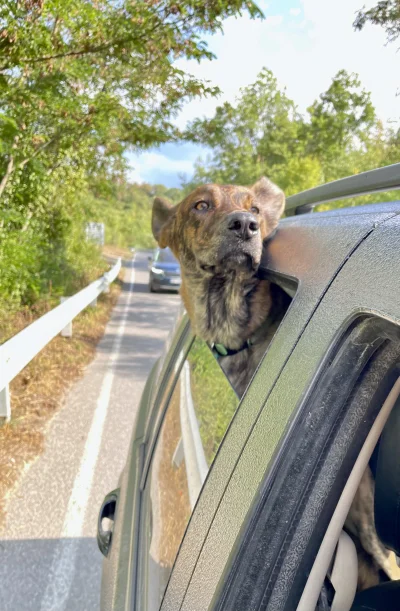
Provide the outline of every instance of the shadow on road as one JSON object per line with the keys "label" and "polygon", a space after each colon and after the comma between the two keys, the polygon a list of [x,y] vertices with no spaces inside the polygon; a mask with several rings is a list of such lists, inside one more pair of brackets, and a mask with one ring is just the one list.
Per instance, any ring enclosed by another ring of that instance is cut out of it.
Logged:
{"label": "shadow on road", "polygon": [[101,568],[102,556],[98,549],[96,539],[87,537],[76,539],[36,539],[16,541],[12,540],[0,541],[0,610],[5,611],[37,611],[41,609],[42,600],[48,584],[49,574],[54,556],[61,546],[73,546],[76,551],[76,557],[75,570],[65,610],[70,611],[84,610],[89,611],[95,611],[99,610],[100,598]]}

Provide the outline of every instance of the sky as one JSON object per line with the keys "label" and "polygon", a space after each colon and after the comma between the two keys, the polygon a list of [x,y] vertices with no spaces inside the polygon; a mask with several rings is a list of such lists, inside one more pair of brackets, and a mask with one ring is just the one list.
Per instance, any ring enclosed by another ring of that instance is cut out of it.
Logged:
{"label": "sky", "polygon": [[[227,19],[224,23],[224,33],[205,37],[211,51],[218,57],[214,60],[199,63],[182,59],[177,64],[180,68],[219,87],[223,91],[219,97],[188,102],[175,120],[182,129],[187,122],[197,117],[212,116],[217,106],[225,101],[234,102],[241,88],[253,83],[264,66],[272,71],[280,84],[302,112],[329,86],[335,74],[341,69],[358,74],[364,89],[369,90],[379,118],[386,122],[400,120],[400,97],[395,96],[400,83],[400,55],[395,42],[386,46],[386,36],[382,27],[367,25],[362,32],[355,32],[352,26],[357,10],[364,6],[368,8],[376,4],[377,0],[270,0],[257,2],[265,16],[264,20],[252,20],[247,16]],[[169,187],[180,186],[182,177],[191,178],[195,159],[207,156],[207,149],[189,143],[179,144],[172,143],[138,154],[129,154],[130,180],[138,182],[162,183]]]}

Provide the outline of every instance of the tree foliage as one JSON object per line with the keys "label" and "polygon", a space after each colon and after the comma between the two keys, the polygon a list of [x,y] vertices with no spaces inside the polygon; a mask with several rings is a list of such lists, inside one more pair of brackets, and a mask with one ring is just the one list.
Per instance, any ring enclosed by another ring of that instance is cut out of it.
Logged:
{"label": "tree foliage", "polygon": [[137,184],[131,184],[127,182],[118,180],[119,181],[108,181],[106,190],[99,184],[93,185],[90,194],[86,195],[82,203],[86,216],[96,222],[105,222],[106,237],[106,243],[126,247],[141,247],[148,248],[154,247],[155,244],[151,229],[151,214],[154,197],[159,196],[167,197],[171,202],[178,203],[182,196],[181,190],[174,188],[169,189],[163,185]]}
{"label": "tree foliage", "polygon": [[215,115],[210,119],[198,119],[192,122],[186,133],[186,137],[211,148],[211,156],[205,161],[197,161],[194,179],[186,186],[187,190],[200,182],[217,182],[243,184],[251,184],[264,174],[279,184],[289,195],[338,178],[392,163],[398,160],[399,146],[399,133],[384,129],[378,120],[368,92],[363,89],[357,76],[342,70],[337,73],[327,91],[311,104],[305,115],[300,114],[295,104],[279,86],[272,72],[264,68],[260,73],[255,83],[242,90],[235,104],[226,103],[216,109]]}
{"label": "tree foliage", "polygon": [[[128,149],[141,149],[177,138],[179,134],[172,121],[186,99],[218,93],[216,89],[177,68],[176,59],[187,58],[202,61],[214,57],[203,40],[204,34],[221,31],[223,18],[246,11],[254,18],[261,15],[254,2],[241,0],[119,0],[4,0],[0,7],[0,269],[0,301],[9,305],[32,301],[50,283],[53,287],[67,277],[80,277],[83,266],[77,262],[75,245],[82,241],[85,211],[80,194],[100,176],[106,181],[122,176],[125,168],[124,152]],[[81,258],[98,273],[99,260],[90,249],[81,249]]]}
{"label": "tree foliage", "polygon": [[392,42],[398,39],[400,35],[400,0],[380,0],[375,7],[368,10],[363,9],[359,11],[353,24],[356,30],[362,30],[368,22],[373,24],[382,26],[386,31],[388,42]]}

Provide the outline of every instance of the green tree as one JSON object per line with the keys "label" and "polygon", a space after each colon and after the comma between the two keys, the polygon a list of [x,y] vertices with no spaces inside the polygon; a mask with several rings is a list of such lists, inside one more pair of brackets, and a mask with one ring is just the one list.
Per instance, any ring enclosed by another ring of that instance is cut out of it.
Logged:
{"label": "green tree", "polygon": [[282,187],[288,195],[307,189],[322,183],[379,166],[393,163],[399,150],[399,134],[393,131],[385,130],[377,118],[368,92],[363,89],[357,76],[341,70],[337,73],[328,89],[309,107],[305,116],[299,113],[293,101],[288,98],[284,90],[279,89],[276,79],[269,70],[263,69],[254,84],[242,90],[235,104],[226,103],[216,109],[215,115],[210,119],[196,119],[188,128],[186,137],[210,147],[211,153],[205,161],[200,160],[196,163],[194,179],[184,186],[187,191],[200,182],[224,182],[240,184],[251,184],[264,173]]}
{"label": "green tree", "polygon": [[[254,18],[262,15],[254,3],[241,0],[144,0],[4,0],[0,7],[0,268],[8,270],[0,278],[0,301],[29,302],[44,290],[67,277],[76,278],[75,287],[83,277],[84,256],[95,256],[82,248],[82,265],[73,259],[79,251],[74,246],[83,240],[83,226],[88,210],[80,196],[91,183],[104,195],[112,196],[113,181],[121,180],[125,170],[124,152],[129,148],[140,149],[178,138],[179,134],[172,121],[184,101],[194,97],[216,94],[218,90],[177,68],[176,61],[180,58],[203,60],[212,59],[213,55],[203,40],[204,35],[221,30],[224,18],[246,11]],[[92,272],[99,271],[99,255]],[[47,264],[49,251],[54,265]],[[69,274],[60,275],[61,268]]]}
{"label": "green tree", "polygon": [[376,125],[376,117],[374,108],[370,99],[370,94],[361,88],[361,84],[357,76],[353,74],[349,75],[346,71],[342,70],[337,73],[327,91],[320,95],[319,100],[315,101],[308,109],[309,117],[307,150],[309,154],[321,160],[325,171],[325,180],[329,181],[339,177],[344,158],[348,155],[349,151],[361,148],[365,145],[370,137],[371,131]]}
{"label": "green tree", "polygon": [[266,171],[273,179],[275,167],[289,162],[288,160],[304,152],[304,145],[301,135],[304,130],[304,122],[298,113],[294,102],[287,97],[285,92],[278,88],[277,80],[269,70],[263,68],[254,84],[242,89],[236,105],[227,103],[217,108],[213,118],[195,120],[189,127],[185,137],[211,147],[214,153],[208,165],[196,164],[196,178],[203,182],[210,181],[243,184],[250,184]]}
{"label": "green tree", "polygon": [[139,2],[128,0],[116,3],[111,0],[83,0],[21,1],[7,0],[0,9],[0,82],[2,154],[0,160],[0,197],[14,175],[23,170],[30,161],[41,159],[49,172],[83,142],[87,142],[95,164],[108,163],[121,154],[124,146],[145,147],[163,142],[178,135],[171,121],[184,100],[196,96],[215,94],[217,90],[181,71],[173,61],[183,57],[199,60],[213,58],[201,36],[221,29],[224,17],[247,9],[253,17],[261,15],[254,3],[241,0],[187,0],[178,4],[170,0]]}
{"label": "green tree", "polygon": [[380,0],[375,7],[368,10],[363,9],[359,11],[353,24],[356,30],[362,30],[368,22],[373,24],[382,26],[386,30],[388,42],[394,42],[400,35],[400,0]]}

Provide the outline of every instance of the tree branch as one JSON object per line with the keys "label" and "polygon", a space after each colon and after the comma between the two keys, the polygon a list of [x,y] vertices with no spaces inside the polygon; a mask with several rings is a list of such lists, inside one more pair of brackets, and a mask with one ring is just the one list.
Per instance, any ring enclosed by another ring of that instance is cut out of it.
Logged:
{"label": "tree branch", "polygon": [[24,224],[20,231],[21,233],[25,232],[28,228],[32,217],[33,215],[33,211],[31,210],[29,210]]}
{"label": "tree branch", "polygon": [[[120,46],[134,41],[139,42],[149,38],[163,25],[160,21],[153,28],[139,36],[130,36],[126,38],[114,40],[108,43],[101,44],[101,45],[63,52],[51,55],[34,58],[20,58],[18,63],[32,64],[50,61],[56,59],[60,59],[70,57],[76,57],[98,53],[102,51],[106,51],[114,46]],[[190,18],[184,18],[168,25],[180,31],[186,23],[190,23]],[[12,67],[12,63],[9,62],[0,67],[0,71],[6,70]]]}
{"label": "tree branch", "polygon": [[[3,177],[0,182],[0,197],[1,197],[7,185],[9,179],[15,168],[14,165],[14,156],[11,152],[7,166],[6,171]],[[18,142],[18,137],[17,135],[14,139],[12,146],[12,150],[15,150],[16,147]]]}
{"label": "tree branch", "polygon": [[[36,58],[21,58],[18,63],[23,63],[32,64],[50,61],[55,59],[59,59],[68,57],[81,56],[89,54],[93,54],[110,49],[114,46],[120,46],[129,42],[133,42],[136,38],[137,41],[143,40],[144,36],[138,37],[131,36],[127,38],[112,41],[108,43],[90,47],[83,48],[78,50],[74,50]],[[1,66],[1,70],[5,70],[11,67],[10,63]]]}
{"label": "tree branch", "polygon": [[10,157],[9,161],[7,165],[6,171],[0,183],[0,197],[1,197],[8,182],[9,178],[11,175],[14,169],[14,159],[13,155],[10,155]]}

